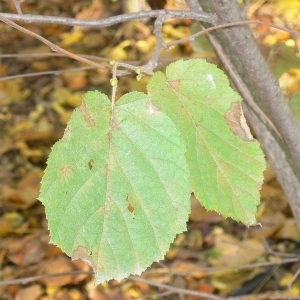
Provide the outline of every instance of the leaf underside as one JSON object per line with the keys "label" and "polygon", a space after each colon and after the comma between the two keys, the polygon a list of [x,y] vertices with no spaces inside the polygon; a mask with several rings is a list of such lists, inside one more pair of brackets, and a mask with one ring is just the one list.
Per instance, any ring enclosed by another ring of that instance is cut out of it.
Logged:
{"label": "leaf underside", "polygon": [[40,199],[45,206],[52,243],[58,245],[73,259],[82,259],[92,266],[96,274],[96,284],[112,279],[120,280],[131,274],[139,274],[152,263],[162,258],[177,234],[185,230],[190,208],[189,201],[188,172],[184,156],[185,146],[172,121],[152,105],[147,95],[135,92],[127,94],[120,99],[113,109],[106,95],[96,92],[88,92],[82,105],[73,112],[63,138],[54,145],[42,183]]}

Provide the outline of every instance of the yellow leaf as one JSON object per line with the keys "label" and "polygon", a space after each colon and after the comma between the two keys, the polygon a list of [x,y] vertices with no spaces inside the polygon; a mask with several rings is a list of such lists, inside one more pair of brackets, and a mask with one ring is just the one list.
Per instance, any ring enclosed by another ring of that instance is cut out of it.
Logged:
{"label": "yellow leaf", "polygon": [[79,28],[75,28],[72,32],[64,33],[62,35],[62,42],[64,46],[69,46],[77,43],[80,42],[83,37],[83,33],[82,32]]}
{"label": "yellow leaf", "polygon": [[291,273],[286,273],[280,280],[279,282],[280,286],[285,287],[283,286],[288,286],[293,276],[293,274]]}
{"label": "yellow leaf", "polygon": [[18,78],[12,80],[0,82],[0,102],[3,106],[3,104],[16,103],[20,102],[26,99],[31,93],[31,91],[25,87],[22,78]]}
{"label": "yellow leaf", "polygon": [[300,1],[298,0],[277,0],[276,4],[275,13],[280,16],[284,18],[287,22],[295,23],[296,24],[297,20],[296,22],[297,18],[300,22]]}

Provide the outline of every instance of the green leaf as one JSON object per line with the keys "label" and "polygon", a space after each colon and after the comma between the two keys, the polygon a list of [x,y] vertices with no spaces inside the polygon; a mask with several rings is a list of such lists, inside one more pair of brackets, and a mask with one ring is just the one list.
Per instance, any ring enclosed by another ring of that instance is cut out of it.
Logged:
{"label": "green leaf", "polygon": [[54,145],[42,182],[40,198],[45,207],[52,242],[60,247],[74,259],[80,258],[92,266],[96,274],[96,284],[111,279],[121,280],[132,273],[139,274],[153,262],[162,258],[176,235],[186,229],[186,223],[190,209],[188,178],[188,170],[184,156],[185,146],[172,121],[162,112],[153,105],[147,95],[135,92],[127,94],[120,99],[113,108],[106,95],[96,92],[90,92],[85,95],[84,103],[73,112],[63,138]]}
{"label": "green leaf", "polygon": [[185,61],[181,60],[168,66],[166,70],[166,76],[160,72],[155,73],[148,85],[148,90],[153,103],[167,114],[174,122],[185,141],[187,149],[186,157],[190,173],[189,183],[191,189],[202,205],[209,210],[214,210],[226,217],[231,217],[248,225],[255,223],[256,209],[260,198],[258,190],[263,179],[263,171],[266,165],[263,153],[258,143],[253,139],[243,116],[240,104],[241,98],[229,86],[228,80],[224,73],[215,66],[199,59],[193,59]]}

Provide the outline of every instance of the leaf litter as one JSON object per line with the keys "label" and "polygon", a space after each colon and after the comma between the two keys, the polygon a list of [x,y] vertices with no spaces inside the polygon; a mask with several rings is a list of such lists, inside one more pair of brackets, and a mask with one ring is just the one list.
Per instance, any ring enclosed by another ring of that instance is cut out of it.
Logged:
{"label": "leaf litter", "polygon": [[[0,249],[1,281],[11,280],[66,271],[71,274],[60,277],[36,280],[25,285],[19,284],[0,286],[0,293],[3,297],[19,299],[137,299],[149,295],[160,295],[163,291],[145,283],[132,280],[125,280],[121,282],[112,281],[94,288],[91,274],[74,274],[70,273],[76,271],[90,271],[89,266],[79,261],[71,261],[62,253],[60,249],[49,243],[49,236],[43,206],[35,200],[39,190],[39,181],[52,145],[61,137],[66,123],[73,108],[78,105],[80,94],[89,89],[101,87],[102,91],[109,93],[109,74],[94,71],[80,71],[57,75],[32,77],[2,82],[0,96]],[[262,202],[258,210],[258,220],[263,227],[247,228],[230,220],[225,220],[215,212],[208,212],[197,203],[193,205],[187,232],[177,236],[164,260],[155,264],[144,273],[143,277],[154,281],[201,292],[218,293],[227,296],[239,288],[246,289],[248,282],[259,274],[270,272],[260,264],[284,261],[288,258],[296,256],[299,250],[300,233],[291,215],[287,202],[270,166],[265,173],[265,182],[261,191]],[[95,29],[88,29],[83,35],[62,26],[41,26],[42,34],[58,43],[62,43],[71,51],[99,55],[99,49],[103,54],[115,49],[116,55],[124,55],[122,49],[126,50],[126,58],[135,60],[141,58],[153,48],[152,37],[142,22],[126,32],[121,29],[104,29],[101,38]],[[81,65],[68,59],[57,57],[32,59],[24,58],[2,60],[0,67],[1,76],[41,71],[61,70]],[[42,14],[46,11],[55,16],[59,11],[66,12],[72,17],[90,9],[92,14],[112,14],[99,0],[98,5],[107,10],[97,12],[97,5],[91,6],[80,1],[56,1],[55,9],[46,2],[22,2],[24,12],[35,10]],[[268,52],[267,57],[277,60],[283,67],[276,71],[288,98],[299,92],[298,67],[294,70],[291,66],[296,66],[291,54],[279,49],[281,55],[272,55],[272,45]],[[297,263],[292,262],[271,273],[265,284],[255,291],[256,293],[277,292],[284,298],[287,294],[287,286],[297,270]],[[12,46],[8,49],[3,46],[3,53],[39,53],[37,43],[20,33],[8,31],[6,25],[1,24],[0,38]],[[147,41],[149,45],[138,43],[134,46],[116,49],[121,41],[127,39],[135,30],[139,39]],[[265,37],[271,36],[276,45],[289,41],[287,35],[275,35],[273,31],[267,31],[264,37],[258,38],[263,42]],[[133,79],[124,78],[120,80],[119,95],[130,90],[129,86],[136,85]],[[186,45],[181,49],[174,49],[171,55],[185,55],[202,56],[201,52],[195,53]],[[277,22],[273,14],[268,14],[267,5],[263,5],[254,13],[259,17],[270,18],[271,22]],[[278,1],[278,14],[290,18],[294,12],[283,7],[284,1]],[[300,297],[300,284],[296,280],[292,287],[292,296]],[[173,27],[169,25],[164,28],[164,35],[174,38]],[[15,12],[11,1],[3,4],[6,12]],[[178,294],[162,296],[163,299],[183,299]],[[259,37],[261,27],[257,26],[252,30]],[[91,43],[91,49],[84,43],[85,39]],[[186,296],[184,299],[193,300],[196,296]],[[29,24],[30,29],[38,28],[33,24]],[[270,48],[270,38],[265,41]],[[113,40],[117,32],[119,40]],[[96,43],[95,35],[100,38]],[[287,64],[281,63],[282,57]],[[128,210],[132,209],[129,201]],[[183,31],[181,36],[187,33]]]}

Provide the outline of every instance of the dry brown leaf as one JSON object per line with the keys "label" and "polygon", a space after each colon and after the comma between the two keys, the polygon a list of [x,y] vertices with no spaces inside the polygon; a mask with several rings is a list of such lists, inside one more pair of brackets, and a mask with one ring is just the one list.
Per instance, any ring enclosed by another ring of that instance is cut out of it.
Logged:
{"label": "dry brown leaf", "polygon": [[[59,256],[61,257],[48,259],[41,262],[39,272],[41,274],[50,274],[68,272],[72,272],[74,269],[72,264],[70,260],[64,256]],[[64,276],[48,278],[41,279],[41,280],[48,288],[51,287],[58,287],[63,286],[67,284],[71,284],[73,281],[73,276],[71,275],[66,275]]]}
{"label": "dry brown leaf", "polygon": [[2,215],[0,219],[0,236],[5,236],[9,233],[16,232],[16,229],[24,222],[24,218],[22,214],[21,214],[17,212],[13,211],[11,212],[7,212]]}
{"label": "dry brown leaf", "polygon": [[266,184],[265,183],[260,191],[261,199],[267,204],[265,208],[265,209],[269,209],[271,208],[275,210],[276,211],[283,211],[287,208],[288,204],[286,198],[283,193],[282,189]]}
{"label": "dry brown leaf", "polygon": [[264,183],[266,183],[272,180],[276,177],[274,170],[271,164],[268,163],[267,166],[266,170],[264,172]]}
{"label": "dry brown leaf", "polygon": [[39,169],[35,169],[26,174],[26,176],[17,184],[16,189],[8,186],[4,186],[2,192],[3,197],[4,197],[10,206],[15,208],[22,209],[26,209],[36,203],[39,192],[40,187],[40,183],[42,176],[43,172]]}
{"label": "dry brown leaf", "polygon": [[258,222],[262,225],[261,227],[257,227],[252,230],[251,233],[252,236],[260,238],[264,237],[265,238],[271,237],[278,229],[282,227],[286,219],[286,218],[283,213],[282,213],[278,211],[271,211],[263,214],[258,218]]}
{"label": "dry brown leaf", "polygon": [[299,242],[300,236],[300,231],[298,227],[297,226],[295,219],[291,218],[288,219],[287,218],[283,224],[283,225],[275,235],[275,238],[280,239],[287,239],[292,240],[296,242]]}
{"label": "dry brown leaf", "polygon": [[16,294],[15,299],[16,300],[32,300],[39,299],[39,298],[43,293],[43,291],[40,285],[36,284],[28,287],[24,287]]}
{"label": "dry brown leaf", "polygon": [[224,217],[213,211],[208,211],[202,206],[201,206],[199,202],[193,194],[192,194],[190,198],[191,202],[191,212],[189,216],[189,219],[194,222],[199,222],[216,223],[220,222],[224,220]]}
{"label": "dry brown leaf", "polygon": [[32,234],[28,234],[23,238],[15,239],[17,238],[6,238],[4,243],[0,246],[7,251],[7,258],[14,263],[19,266],[27,266],[34,263],[38,263],[44,258],[45,252],[45,245],[42,241],[42,237],[46,234],[42,231],[37,231]]}
{"label": "dry brown leaf", "polygon": [[219,290],[221,295],[226,295],[241,286],[244,282],[253,278],[262,271],[256,268],[252,270],[245,270],[237,272],[235,269],[228,269],[221,271],[219,271],[211,276],[211,284],[214,288]]}
{"label": "dry brown leaf", "polygon": [[[86,85],[87,84],[86,73],[85,71],[78,71],[76,72],[72,72],[64,73],[61,75],[64,80],[64,81],[66,84],[68,89],[72,91],[78,90],[84,88]],[[75,106],[74,105],[73,101],[71,101],[71,104],[73,107],[79,106],[78,105],[78,101],[77,101]],[[70,101],[66,99],[65,101],[70,105],[68,102]],[[68,99],[73,98],[69,96]],[[69,91],[69,95],[71,95],[70,91]]]}
{"label": "dry brown leaf", "polygon": [[209,258],[210,263],[215,266],[238,266],[250,263],[254,261],[260,257],[265,251],[264,245],[260,240],[252,238],[248,239],[244,241],[239,241],[231,235],[223,233],[215,234],[215,245],[214,249],[218,254],[218,258]]}
{"label": "dry brown leaf", "polygon": [[204,269],[199,266],[199,265],[182,261],[176,260],[171,266],[170,268],[172,272],[179,274],[191,276],[195,278],[203,278],[208,276],[208,273],[202,270]]}

